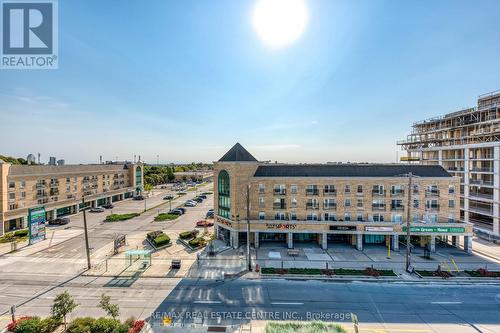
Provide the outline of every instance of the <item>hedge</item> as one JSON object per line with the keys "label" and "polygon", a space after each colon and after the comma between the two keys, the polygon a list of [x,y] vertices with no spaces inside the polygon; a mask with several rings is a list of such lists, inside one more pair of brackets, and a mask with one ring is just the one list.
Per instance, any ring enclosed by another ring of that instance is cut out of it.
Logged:
{"label": "hedge", "polygon": [[166,245],[170,243],[170,238],[165,234],[163,234],[153,239],[153,243],[156,247],[160,247],[164,245]]}
{"label": "hedge", "polygon": [[193,247],[197,247],[204,246],[206,244],[206,240],[204,238],[200,237],[192,239],[187,243]]}
{"label": "hedge", "polygon": [[139,213],[128,213],[126,214],[112,214],[107,216],[105,220],[105,221],[109,222],[124,221],[130,219],[131,219],[140,215]]}
{"label": "hedge", "polygon": [[24,230],[19,230],[14,232],[14,236],[17,237],[23,237],[28,236],[28,229],[22,229]]}
{"label": "hedge", "polygon": [[61,324],[61,320],[57,319],[53,317],[49,317],[42,319],[38,317],[21,317],[16,321],[8,325],[8,329],[15,333],[51,333]]}
{"label": "hedge", "polygon": [[154,218],[154,221],[162,221],[173,220],[177,218],[178,216],[178,215],[166,213],[162,213],[158,215]]}
{"label": "hedge", "polygon": [[264,333],[298,333],[296,332],[305,333],[346,333],[348,332],[345,328],[338,324],[331,323],[327,323],[315,321],[316,322],[308,322],[304,323],[300,322],[270,322],[266,324]]}
{"label": "hedge", "polygon": [[122,323],[118,320],[107,318],[102,317],[97,319],[89,317],[85,317],[81,318],[77,318],[72,322],[68,328],[67,333],[127,333],[131,327],[129,322]]}
{"label": "hedge", "polygon": [[192,230],[190,231],[186,231],[179,234],[179,237],[182,239],[187,239],[194,238],[198,235],[199,231],[197,230]]}
{"label": "hedge", "polygon": [[152,241],[154,239],[162,234],[164,234],[163,231],[159,231],[159,230],[157,231],[152,231],[148,233],[147,234],[147,239]]}

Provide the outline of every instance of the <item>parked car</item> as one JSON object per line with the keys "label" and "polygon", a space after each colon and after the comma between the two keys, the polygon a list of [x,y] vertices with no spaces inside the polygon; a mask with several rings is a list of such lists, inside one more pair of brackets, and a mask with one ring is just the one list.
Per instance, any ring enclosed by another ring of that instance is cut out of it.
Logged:
{"label": "parked car", "polygon": [[179,208],[175,208],[181,211],[183,215],[184,214],[186,213],[186,209],[182,207],[177,207]]}
{"label": "parked car", "polygon": [[198,198],[207,199],[207,196],[203,194],[202,194],[198,196],[200,197]]}
{"label": "parked car", "polygon": [[174,209],[170,211],[169,210],[168,214],[177,215],[181,215],[184,213],[180,210],[178,209]]}
{"label": "parked car", "polygon": [[198,197],[194,198],[193,200],[198,203],[202,203],[203,201],[203,199]]}
{"label": "parked car", "polygon": [[210,227],[214,225],[215,224],[211,221],[201,220],[197,222],[196,221],[196,226],[199,227],[206,227],[204,226]]}
{"label": "parked car", "polygon": [[102,207],[91,207],[89,211],[93,213],[100,213],[105,211],[106,210]]}
{"label": "parked car", "polygon": [[114,205],[110,203],[107,203],[101,206],[106,209],[110,209],[114,208]]}
{"label": "parked car", "polygon": [[214,212],[214,211],[213,207],[212,209],[209,209],[208,212]]}
{"label": "parked car", "polygon": [[133,199],[136,200],[145,200],[145,197],[142,195],[137,195],[136,197],[135,195]]}
{"label": "parked car", "polygon": [[207,211],[206,218],[214,218],[214,212],[213,211],[209,211],[208,213]]}
{"label": "parked car", "polygon": [[186,202],[185,202],[184,206],[187,207],[194,207],[198,204],[196,202],[188,201]]}
{"label": "parked car", "polygon": [[163,200],[173,200],[174,198],[174,196],[172,195],[165,195],[167,196],[163,197]]}
{"label": "parked car", "polygon": [[57,218],[48,222],[49,225],[65,225],[69,223],[70,221],[70,219],[65,217],[60,217],[62,218]]}

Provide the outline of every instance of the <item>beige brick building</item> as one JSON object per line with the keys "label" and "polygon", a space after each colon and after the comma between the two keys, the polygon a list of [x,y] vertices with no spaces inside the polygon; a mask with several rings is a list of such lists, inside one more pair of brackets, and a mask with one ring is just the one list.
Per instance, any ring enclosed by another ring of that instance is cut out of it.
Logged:
{"label": "beige brick building", "polygon": [[379,244],[388,245],[397,250],[406,233],[407,213],[410,217],[412,241],[435,252],[436,238],[444,239],[450,237],[455,244],[458,237],[464,237],[466,250],[470,252],[472,248],[472,225],[460,221],[459,177],[453,177],[440,166],[389,164],[300,164],[296,165],[258,162],[242,145],[237,144],[214,165],[214,190],[217,236],[236,247],[247,240],[247,215],[250,222],[250,243],[257,247],[263,242],[276,242],[285,244],[291,249],[296,242],[313,242],[326,249],[329,242],[342,242],[351,244],[361,250],[364,244]]}
{"label": "beige brick building", "polygon": [[95,207],[110,202],[126,199],[142,191],[143,181],[143,167],[141,163],[135,164],[129,163],[111,164],[51,166],[47,165],[15,165],[0,162],[0,235],[6,232],[26,228],[28,212],[30,208],[43,206],[47,213],[47,219],[53,219],[58,217],[76,213],[83,208],[82,197],[85,196],[85,207]]}

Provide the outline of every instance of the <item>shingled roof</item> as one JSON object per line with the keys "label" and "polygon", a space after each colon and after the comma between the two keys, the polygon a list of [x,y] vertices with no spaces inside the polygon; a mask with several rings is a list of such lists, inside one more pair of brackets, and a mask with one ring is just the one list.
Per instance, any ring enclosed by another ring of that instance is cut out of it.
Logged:
{"label": "shingled roof", "polygon": [[257,159],[250,154],[241,144],[237,143],[223,156],[223,157],[219,159],[219,162],[257,162]]}
{"label": "shingled roof", "polygon": [[279,164],[274,165],[270,164],[268,165],[262,165],[258,167],[254,175],[256,177],[398,177],[411,173],[415,176],[420,177],[452,177],[442,166],[436,165],[410,165],[388,164],[307,164],[301,165]]}

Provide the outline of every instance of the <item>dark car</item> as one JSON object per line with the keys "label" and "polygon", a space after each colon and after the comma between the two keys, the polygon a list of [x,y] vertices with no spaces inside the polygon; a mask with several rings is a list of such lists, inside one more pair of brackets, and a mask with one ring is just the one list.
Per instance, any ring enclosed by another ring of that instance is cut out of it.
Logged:
{"label": "dark car", "polygon": [[138,195],[133,198],[135,200],[145,200],[145,197],[141,195]]}
{"label": "dark car", "polygon": [[93,213],[100,213],[105,211],[106,210],[102,207],[91,207],[89,211]]}
{"label": "dark car", "polygon": [[199,203],[202,203],[203,201],[203,199],[199,197],[197,197],[193,199],[195,201]]}
{"label": "dark car", "polygon": [[107,204],[102,205],[103,208],[110,209],[114,208],[114,205],[110,203],[105,203]]}
{"label": "dark car", "polygon": [[181,211],[183,215],[184,214],[186,213],[186,209],[182,207],[177,207],[179,208],[175,208]]}
{"label": "dark car", "polygon": [[214,217],[214,213],[212,210],[210,213],[210,211],[206,213],[206,217],[209,218],[213,218]]}
{"label": "dark car", "polygon": [[174,199],[174,196],[172,195],[167,195],[162,199],[165,200],[170,200]]}
{"label": "dark car", "polygon": [[70,219],[69,218],[61,217],[62,218],[57,218],[48,222],[49,225],[65,225],[69,223],[70,221]]}
{"label": "dark car", "polygon": [[182,211],[178,209],[176,209],[169,211],[168,214],[175,215],[182,215],[183,213]]}

